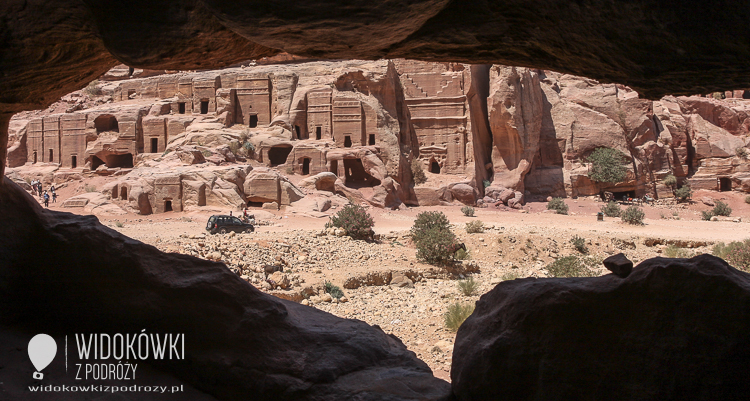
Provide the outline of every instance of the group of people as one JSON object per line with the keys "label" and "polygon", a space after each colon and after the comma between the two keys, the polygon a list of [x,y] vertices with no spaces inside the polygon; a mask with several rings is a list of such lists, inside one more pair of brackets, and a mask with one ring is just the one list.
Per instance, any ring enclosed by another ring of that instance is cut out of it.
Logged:
{"label": "group of people", "polygon": [[51,198],[53,203],[56,203],[57,197],[54,184],[50,186],[49,190],[43,190],[42,183],[38,180],[33,180],[31,183],[32,190],[32,194],[41,198],[42,198],[45,207],[49,207],[49,202]]}

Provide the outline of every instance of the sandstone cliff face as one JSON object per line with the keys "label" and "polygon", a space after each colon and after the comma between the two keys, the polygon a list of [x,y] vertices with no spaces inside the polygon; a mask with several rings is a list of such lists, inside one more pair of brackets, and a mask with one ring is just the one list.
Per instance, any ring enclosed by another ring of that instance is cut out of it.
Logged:
{"label": "sandstone cliff face", "polygon": [[[738,149],[747,148],[750,103],[741,98],[743,90],[724,100],[702,97],[666,97],[658,101],[644,100],[629,88],[570,75],[525,68],[400,60],[321,62],[250,66],[195,73],[163,73],[140,79],[110,78],[95,89],[104,95],[70,94],[45,112],[15,118],[7,163],[21,176],[39,175],[39,168],[59,165],[44,182],[90,174],[125,174],[136,168],[123,182],[149,176],[163,166],[195,165],[176,175],[175,189],[163,196],[154,196],[154,184],[142,185],[144,195],[129,199],[132,207],[144,213],[164,210],[163,198],[172,201],[172,210],[206,204],[234,208],[257,202],[292,203],[305,192],[287,188],[293,197],[247,195],[254,193],[279,193],[279,179],[251,181],[260,189],[250,191],[242,180],[217,187],[215,180],[203,177],[201,189],[184,171],[197,171],[203,163],[211,165],[259,163],[282,174],[313,175],[329,171],[339,178],[332,191],[380,207],[429,204],[501,202],[520,208],[525,201],[555,196],[597,195],[605,191],[633,195],[671,196],[671,190],[659,182],[669,173],[698,188],[721,189],[717,176],[742,189],[750,178],[746,161],[738,156]],[[591,182],[586,157],[599,147],[614,148],[628,159],[626,181],[616,184]],[[414,185],[412,168],[423,169],[428,182]],[[206,203],[182,198],[181,193],[206,194]]]}

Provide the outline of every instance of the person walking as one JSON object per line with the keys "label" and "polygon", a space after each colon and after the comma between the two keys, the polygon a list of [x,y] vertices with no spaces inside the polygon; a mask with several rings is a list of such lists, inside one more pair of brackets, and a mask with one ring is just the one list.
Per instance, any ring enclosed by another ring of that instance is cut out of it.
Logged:
{"label": "person walking", "polygon": [[49,194],[45,191],[43,195],[44,205],[46,207],[50,206],[49,205]]}
{"label": "person walking", "polygon": [[53,191],[52,194],[52,202],[55,203],[56,203],[57,196],[56,192]]}

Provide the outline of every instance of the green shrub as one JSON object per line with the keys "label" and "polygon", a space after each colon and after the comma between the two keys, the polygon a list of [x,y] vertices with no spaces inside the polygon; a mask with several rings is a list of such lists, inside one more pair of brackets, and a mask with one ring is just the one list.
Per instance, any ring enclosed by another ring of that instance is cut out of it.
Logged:
{"label": "green shrub", "polygon": [[601,211],[605,216],[610,217],[618,217],[620,216],[622,211],[620,206],[617,202],[613,201],[609,201],[606,205],[602,206]]}
{"label": "green shrub", "polygon": [[743,241],[734,241],[727,244],[720,242],[715,245],[712,252],[714,256],[720,257],[736,268],[746,271],[750,271],[750,239],[746,239]]}
{"label": "green shrub", "polygon": [[448,311],[444,314],[444,323],[446,328],[452,332],[456,332],[459,328],[469,316],[473,313],[474,309],[474,304],[464,304],[457,302],[448,307]]}
{"label": "green shrub", "polygon": [[416,243],[424,235],[425,231],[431,228],[436,228],[450,231],[449,222],[446,215],[444,213],[437,211],[430,212],[423,212],[418,214],[416,218],[413,226],[411,229],[411,234],[412,240]]}
{"label": "green shrub", "polygon": [[490,186],[491,184],[492,183],[488,180],[483,180],[483,184],[484,188],[486,188]]}
{"label": "green shrub", "polygon": [[714,208],[712,210],[713,215],[720,216],[730,216],[732,212],[732,210],[727,204],[722,201],[716,201],[715,204]]}
{"label": "green shrub", "polygon": [[423,169],[422,163],[418,159],[414,158],[411,163],[411,170],[414,182],[417,186],[424,183],[428,181]]}
{"label": "green shrub", "polygon": [[622,153],[612,148],[601,147],[594,150],[585,160],[592,164],[591,168],[589,172],[589,176],[593,181],[616,184],[625,180],[627,172],[627,170],[623,165],[626,159]]}
{"label": "green shrub", "polygon": [[701,214],[702,220],[706,221],[710,221],[711,219],[714,215],[712,211],[702,211]]}
{"label": "green shrub", "polygon": [[366,210],[360,205],[349,202],[331,218],[330,226],[337,227],[345,229],[348,235],[354,238],[363,239],[371,237],[373,232],[374,220]]}
{"label": "green shrub", "polygon": [[644,225],[643,220],[645,217],[644,211],[636,206],[630,206],[622,213],[621,218],[623,222],[634,225]]}
{"label": "green shrub", "polygon": [[748,156],[748,152],[747,148],[743,147],[740,147],[736,148],[736,155],[741,158],[745,160]]}
{"label": "green shrub", "polygon": [[255,149],[254,145],[250,142],[245,141],[242,146],[246,151],[249,155],[254,153]]}
{"label": "green shrub", "polygon": [[570,241],[573,245],[580,253],[584,253],[584,254],[588,252],[588,250],[585,244],[586,242],[584,238],[580,237],[576,234]]}
{"label": "green shrub", "polygon": [[712,95],[713,98],[719,100],[725,99],[726,95],[724,92],[713,92]]}
{"label": "green shrub", "polygon": [[426,230],[416,243],[417,252],[416,257],[424,262],[435,265],[442,265],[451,263],[454,259],[457,248],[457,243],[455,235],[450,230],[437,228],[433,227]]}
{"label": "green shrub", "polygon": [[98,80],[93,80],[95,81],[90,82],[84,90],[86,94],[90,95],[91,96],[97,96],[102,95],[102,91],[101,90],[98,86],[99,82]]}
{"label": "green shrub", "polygon": [[672,174],[668,174],[662,181],[663,184],[668,187],[672,188],[677,184],[677,180],[675,176]]}
{"label": "green shrub", "polygon": [[326,293],[330,294],[332,298],[339,299],[344,296],[344,294],[340,287],[339,287],[335,285],[329,281],[325,281],[324,285],[324,289]]}
{"label": "green shrub", "polygon": [[461,208],[461,212],[466,216],[469,217],[473,217],[475,213],[475,209],[473,207],[469,206],[465,206]]}
{"label": "green shrub", "polygon": [[457,285],[460,292],[465,296],[470,296],[475,293],[478,288],[479,284],[474,278],[470,276],[467,279],[458,281]]}
{"label": "green shrub", "polygon": [[202,155],[205,157],[209,157],[213,154],[210,150],[204,149],[205,150],[201,150]]}
{"label": "green shrub", "polygon": [[690,186],[686,184],[674,192],[675,198],[676,198],[681,201],[684,201],[691,197],[692,193]]}
{"label": "green shrub", "polygon": [[663,252],[666,257],[671,258],[689,258],[693,256],[693,254],[687,250],[683,248],[678,247],[674,244],[670,244],[665,248]]}
{"label": "green shrub", "polygon": [[484,231],[484,227],[483,222],[479,220],[475,220],[467,223],[465,228],[467,233],[471,234],[474,233],[483,233]]}
{"label": "green shrub", "polygon": [[120,228],[124,227],[124,224],[122,222],[118,221],[115,222],[116,227]]}
{"label": "green shrub", "polygon": [[750,195],[749,195],[747,196],[746,196],[744,200],[746,202],[744,203],[750,204]]}
{"label": "green shrub", "polygon": [[556,211],[557,214],[562,214],[567,215],[569,210],[567,204],[562,200],[564,199],[557,197],[559,198],[553,198],[547,205],[547,209]]}
{"label": "green shrub", "polygon": [[458,260],[467,260],[471,259],[471,252],[462,248],[459,248],[455,253],[455,259]]}
{"label": "green shrub", "polygon": [[589,277],[595,275],[581,260],[578,256],[567,256],[557,259],[546,267],[550,275],[554,277]]}

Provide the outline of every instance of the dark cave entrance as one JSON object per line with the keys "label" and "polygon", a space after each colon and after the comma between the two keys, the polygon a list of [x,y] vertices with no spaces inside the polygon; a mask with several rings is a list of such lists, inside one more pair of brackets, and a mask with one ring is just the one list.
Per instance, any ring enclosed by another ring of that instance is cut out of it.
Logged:
{"label": "dark cave entrance", "polygon": [[320,140],[322,137],[322,127],[318,126],[317,128],[316,126],[316,140]]}
{"label": "dark cave entrance", "polygon": [[151,153],[157,153],[158,151],[158,138],[151,138],[150,142],[151,144]]}
{"label": "dark cave entrance", "polygon": [[127,188],[125,187],[121,187],[120,190],[120,199],[123,200],[127,200]]}
{"label": "dark cave entrance", "polygon": [[285,163],[289,154],[291,153],[292,149],[292,145],[282,145],[280,146],[275,146],[268,150],[268,156],[271,167],[281,165]]}
{"label": "dark cave entrance", "polygon": [[344,159],[345,181],[347,187],[355,188],[362,187],[372,187],[380,185],[380,181],[376,179],[367,172],[364,167],[361,159]]}
{"label": "dark cave entrance", "polygon": [[311,159],[309,158],[304,158],[302,162],[302,175],[309,175],[310,173],[310,165]]}
{"label": "dark cave entrance", "polygon": [[164,212],[168,212],[173,211],[172,202],[171,200],[164,200]]}
{"label": "dark cave entrance", "polygon": [[344,143],[344,147],[347,148],[352,147],[351,135],[346,135],[345,138]]}
{"label": "dark cave entrance", "polygon": [[333,173],[338,176],[338,160],[332,160],[330,166],[330,172]]}
{"label": "dark cave entrance", "polygon": [[256,128],[258,124],[258,116],[255,114],[253,114],[249,116],[249,127],[252,128]]}
{"label": "dark cave entrance", "polygon": [[109,131],[114,132],[119,132],[119,127],[117,119],[112,115],[102,115],[97,117],[94,121],[95,128],[98,134]]}
{"label": "dark cave entrance", "polygon": [[719,191],[723,192],[732,190],[732,183],[730,178],[726,177],[720,177],[716,179],[718,180]]}
{"label": "dark cave entrance", "polygon": [[[71,158],[71,168],[77,168],[77,157],[76,155],[72,155]],[[36,155],[35,156],[36,158]]]}
{"label": "dark cave entrance", "polygon": [[185,114],[186,110],[186,105],[184,102],[180,102],[179,104],[178,102],[178,113],[181,114]]}
{"label": "dark cave entrance", "polygon": [[438,162],[434,160],[432,160],[430,164],[430,172],[434,174],[440,174],[441,168]]}
{"label": "dark cave entrance", "polygon": [[369,139],[368,144],[371,145],[375,145],[375,135],[373,134],[369,134]]}
{"label": "dark cave entrance", "polygon": [[208,109],[209,103],[207,99],[200,101],[200,114],[206,114],[208,113]]}

